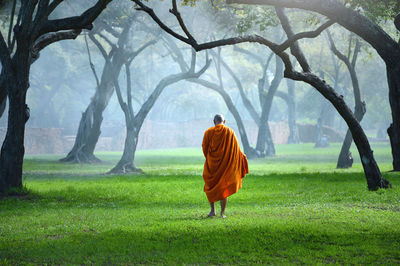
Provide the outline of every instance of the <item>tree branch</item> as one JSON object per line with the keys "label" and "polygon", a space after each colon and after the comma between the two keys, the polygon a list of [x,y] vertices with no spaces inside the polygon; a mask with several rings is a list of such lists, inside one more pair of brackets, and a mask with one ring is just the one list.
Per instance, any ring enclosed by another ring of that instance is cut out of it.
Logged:
{"label": "tree branch", "polygon": [[0,33],[0,58],[2,66],[2,69],[7,68],[7,69],[11,69],[11,59],[10,55],[9,50],[3,36],[1,32]]}
{"label": "tree branch", "polygon": [[117,47],[110,39],[100,32],[97,32],[97,35],[103,39],[110,45],[112,49],[116,49]]}
{"label": "tree branch", "polygon": [[[8,34],[7,41],[8,39],[7,43],[9,48],[10,50],[11,46],[11,37],[13,26],[16,7],[17,0],[13,0],[13,4],[10,16],[10,21]],[[11,49],[10,51],[9,49],[10,52],[11,54]]]}
{"label": "tree branch", "polygon": [[[347,7],[338,1],[334,0],[327,1],[325,0],[227,0],[227,4],[268,5],[291,8],[297,8],[316,12],[334,20],[345,28],[355,33],[373,46],[385,62],[395,66],[400,60],[400,49],[398,48],[399,44],[391,37],[379,26],[369,19],[353,9]],[[395,20],[399,26],[400,24],[400,18],[398,14]]]}
{"label": "tree branch", "polygon": [[33,14],[35,9],[37,5],[38,0],[27,0],[25,1],[20,1],[22,2],[20,10],[22,10],[21,15],[21,25],[25,26],[24,27],[20,27],[20,31],[24,33],[19,35],[22,36],[30,36],[32,21]]}
{"label": "tree branch", "polygon": [[152,40],[146,43],[139,48],[139,49],[135,51],[130,54],[129,53],[128,60],[129,64],[133,61],[136,56],[138,55],[144,50],[150,46],[155,44],[159,40],[154,40],[156,39]]}
{"label": "tree branch", "polygon": [[[289,44],[291,52],[297,59],[301,66],[304,72],[311,72],[311,70],[306,58],[305,57],[299,46],[298,42],[293,42],[289,43],[290,42],[286,43]],[[293,31],[288,18],[285,13],[283,8],[280,8],[276,7],[275,9],[277,15],[281,22],[282,27],[286,33],[289,39],[295,39]]]}
{"label": "tree branch", "polygon": [[188,30],[180,14],[180,13],[177,8],[176,1],[177,0],[172,0],[173,6],[172,10],[169,11],[177,18],[177,19],[180,26],[188,38],[190,40],[196,42],[195,39]]}
{"label": "tree branch", "polygon": [[101,44],[95,37],[92,33],[89,33],[89,37],[92,41],[98,48],[106,61],[108,62],[110,56],[109,55]]}
{"label": "tree branch", "polygon": [[50,32],[55,32],[63,30],[80,29],[89,29],[93,28],[92,23],[98,16],[106,7],[112,0],[98,0],[96,4],[84,12],[79,16],[70,17],[62,19],[47,20],[41,28],[38,35],[41,35]]}
{"label": "tree branch", "polygon": [[52,33],[48,33],[42,36],[37,40],[33,46],[32,51],[32,56],[33,58],[37,58],[41,50],[53,43],[60,41],[60,40],[73,39],[80,35],[81,31],[82,30],[70,30],[72,31],[67,31]]}
{"label": "tree branch", "polygon": [[58,7],[60,3],[64,1],[65,0],[53,0],[48,7],[47,12],[47,16],[48,16]]}
{"label": "tree branch", "polygon": [[358,57],[358,55],[360,51],[361,47],[360,45],[360,41],[357,37],[356,41],[356,45],[353,53],[353,56],[351,64],[353,67],[354,68],[355,68]]}
{"label": "tree branch", "polygon": [[95,78],[96,84],[98,89],[100,86],[100,82],[96,71],[93,63],[92,62],[91,54],[90,51],[88,42],[87,37],[86,33],[84,37],[87,50],[88,56],[90,67],[92,71]]}
{"label": "tree branch", "polygon": [[[241,95],[242,101],[247,110],[256,124],[259,124],[260,117],[249,99],[247,97],[244,91],[244,89],[241,82],[237,76],[234,72],[225,61],[221,58],[221,63],[233,79],[235,82],[237,87],[238,87],[240,95]],[[213,53],[213,51],[210,52]]]}
{"label": "tree branch", "polygon": [[190,45],[197,51],[205,50],[221,46],[230,45],[247,42],[254,43],[258,43],[264,45],[268,47],[273,51],[280,56],[288,69],[293,68],[291,63],[288,55],[284,52],[279,51],[279,45],[265,38],[258,35],[243,36],[224,39],[208,42],[202,44],[198,44],[196,40],[187,38],[175,32],[170,28],[163,23],[157,16],[152,9],[143,4],[140,0],[132,0],[141,7],[137,9],[144,11],[149,14],[158,25],[168,33],[178,39]]}
{"label": "tree branch", "polygon": [[334,21],[330,20],[319,26],[316,30],[312,31],[303,32],[296,34],[294,34],[290,37],[283,43],[280,46],[280,50],[284,51],[285,50],[291,46],[297,41],[301,39],[308,38],[314,38],[318,36],[326,29],[335,23]]}
{"label": "tree branch", "polygon": [[351,77],[353,88],[355,102],[356,106],[360,105],[362,102],[361,98],[361,94],[358,80],[357,75],[355,69],[350,61],[350,59],[340,52],[336,47],[332,37],[329,31],[327,31],[328,39],[330,43],[330,47],[332,51],[340,60],[344,62],[349,71]]}
{"label": "tree branch", "polygon": [[104,30],[108,32],[116,38],[119,39],[119,38],[121,34],[121,33],[116,30],[111,26],[109,24],[102,20],[98,21],[96,21],[96,25],[98,25],[104,29]]}
{"label": "tree branch", "polygon": [[191,43],[192,41],[185,37],[175,32],[163,23],[154,12],[153,9],[152,9],[145,5],[139,0],[131,0],[134,2],[140,7],[135,10],[143,11],[150,15],[155,22],[165,31],[174,37],[186,43]]}
{"label": "tree branch", "polygon": [[33,23],[33,28],[32,32],[36,32],[38,27],[41,27],[42,22],[48,18],[48,11],[49,1],[51,0],[40,0],[39,2]]}

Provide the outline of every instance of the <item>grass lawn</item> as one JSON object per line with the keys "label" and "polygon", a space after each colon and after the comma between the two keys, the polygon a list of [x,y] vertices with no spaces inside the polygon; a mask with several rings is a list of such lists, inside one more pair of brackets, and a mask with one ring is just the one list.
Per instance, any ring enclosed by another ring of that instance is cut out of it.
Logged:
{"label": "grass lawn", "polygon": [[[153,150],[137,152],[137,165],[145,171],[145,175],[104,175],[119,158],[120,153],[97,153],[104,163],[93,165],[81,165],[63,164],[56,162],[62,155],[27,156],[24,163],[24,183],[31,193],[24,197],[13,197],[0,200],[0,264],[10,265],[21,264],[250,264],[266,263],[277,264],[323,264],[327,263],[348,264],[400,264],[400,174],[387,172],[391,169],[390,145],[386,143],[372,145],[384,176],[394,185],[392,189],[369,192],[366,183],[358,158],[352,169],[335,170],[336,160],[341,145],[333,144],[329,149],[314,149],[310,144],[288,145],[277,145],[277,157],[249,161],[250,173],[245,179],[241,190],[229,198],[226,219],[216,218],[205,218],[210,208],[203,192],[202,168],[204,160],[200,149]],[[357,152],[353,151],[354,157],[359,158]]]}

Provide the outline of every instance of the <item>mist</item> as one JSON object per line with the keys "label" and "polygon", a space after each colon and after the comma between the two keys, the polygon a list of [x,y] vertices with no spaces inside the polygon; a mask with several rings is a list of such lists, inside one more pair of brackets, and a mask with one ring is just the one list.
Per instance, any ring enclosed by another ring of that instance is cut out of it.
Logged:
{"label": "mist", "polygon": [[[75,40],[57,42],[42,51],[39,58],[32,66],[27,101],[30,111],[30,117],[26,125],[25,148],[27,154],[49,153],[66,154],[72,149],[82,115],[95,93],[97,85],[88,57],[85,38],[88,33],[84,32]],[[233,128],[238,136],[238,124],[220,94],[213,90],[186,80],[182,80],[165,88],[146,117],[140,130],[137,149],[156,149],[190,147],[200,148],[204,131],[213,125],[212,117],[219,112],[225,116],[227,125]],[[137,112],[163,77],[182,71],[169,42],[173,42],[180,51],[186,63],[190,65],[191,48],[163,32],[144,12],[136,11],[130,1],[122,1],[117,4],[127,7],[122,11],[112,5],[94,22],[94,29],[102,24],[108,24],[117,31],[121,31],[120,21],[128,17],[133,19],[125,47],[131,51],[136,51],[149,40],[156,40],[155,44],[145,49],[133,59],[131,66],[133,110]],[[197,53],[196,69],[200,69],[209,56],[212,60],[211,65],[200,78],[218,85],[228,94],[241,117],[251,146],[256,146],[258,127],[244,103],[235,80],[225,68],[218,66],[218,55],[231,68],[243,87],[244,92],[257,112],[261,112],[258,90],[258,82],[264,76],[262,62],[267,62],[271,52],[265,47],[255,44],[241,44],[234,47],[228,46],[208,52]],[[356,66],[362,97],[366,104],[366,113],[361,123],[371,140],[388,141],[386,130],[391,121],[385,65],[375,52],[361,40],[361,48]],[[301,82],[294,82],[295,88],[296,122],[298,126],[299,142],[315,142],[315,130],[319,117],[329,132],[328,142],[342,142],[347,129],[346,124],[330,104],[313,88]],[[229,8],[218,9],[207,2],[201,2],[195,7],[178,7],[190,31],[200,42],[243,34],[244,19],[234,15],[236,11]],[[354,97],[349,73],[344,64],[331,53],[325,33],[316,38],[304,40],[300,42],[309,59],[312,69],[318,73],[342,95],[350,107],[354,108]],[[103,113],[100,136],[95,151],[123,151],[126,132],[125,118],[116,94],[113,93]],[[289,107],[283,98],[275,96],[268,119],[274,144],[287,144],[289,140]],[[269,25],[266,29],[256,25],[248,25],[245,32],[263,35],[279,43],[283,41],[283,31],[279,25]],[[341,27],[332,26],[330,30],[339,49],[346,53],[353,48],[347,38],[356,38]],[[152,5],[157,15],[171,28],[178,28],[177,21],[168,11],[171,3],[154,1]],[[100,51],[91,40],[87,38],[90,54],[95,71],[100,79],[106,62]],[[266,83],[270,84],[275,77],[276,61],[274,55],[265,71]],[[63,17],[69,15],[72,7],[83,10],[88,7],[80,5],[65,4],[61,7],[58,16]],[[122,96],[126,98],[127,76],[123,68],[118,75]],[[4,140],[7,124],[7,109],[0,121],[0,138]],[[295,28],[297,32],[309,30],[316,26],[298,22]],[[285,78],[279,83],[278,91],[288,94],[288,83]],[[305,13],[298,11],[288,15],[299,21]],[[113,47],[104,39],[98,38],[108,52]],[[110,42],[117,42],[116,37],[104,32]],[[237,48],[249,51],[252,55],[238,52]],[[220,70],[222,80],[217,79]]]}

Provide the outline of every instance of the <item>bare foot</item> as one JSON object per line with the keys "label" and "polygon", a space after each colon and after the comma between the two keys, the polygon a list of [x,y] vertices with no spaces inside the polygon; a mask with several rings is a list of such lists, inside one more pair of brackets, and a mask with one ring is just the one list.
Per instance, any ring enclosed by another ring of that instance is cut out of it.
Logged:
{"label": "bare foot", "polygon": [[215,212],[211,212],[206,216],[208,217],[212,217],[216,216],[216,213]]}

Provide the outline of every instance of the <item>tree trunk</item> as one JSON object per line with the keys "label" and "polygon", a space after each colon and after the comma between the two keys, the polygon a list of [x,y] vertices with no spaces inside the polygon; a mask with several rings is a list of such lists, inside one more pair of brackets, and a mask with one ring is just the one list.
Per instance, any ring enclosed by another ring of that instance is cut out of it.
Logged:
{"label": "tree trunk", "polygon": [[359,153],[367,181],[368,190],[376,190],[379,188],[387,188],[391,186],[387,180],[383,179],[381,173],[373,155],[373,152],[370,146],[367,138],[360,124],[357,120],[352,111],[348,107],[343,98],[336,93],[334,89],[316,76],[310,73],[286,72],[286,77],[292,78],[295,80],[301,80],[311,85],[319,91],[324,97],[330,101],[346,122],[351,132]]}
{"label": "tree trunk", "polygon": [[0,118],[2,117],[6,108],[7,96],[7,91],[5,87],[5,81],[4,83],[5,76],[2,71],[2,73],[0,75]]}
{"label": "tree trunk", "polygon": [[[265,155],[268,157],[272,157],[276,155],[276,152],[274,144],[272,137],[272,133],[271,133],[269,125],[266,128],[266,135],[265,139],[266,143],[266,150]],[[268,122],[267,123],[268,125]]]}
{"label": "tree trunk", "polygon": [[299,143],[299,136],[296,121],[296,112],[295,91],[295,83],[292,79],[287,79],[288,91],[289,98],[288,105],[288,121],[289,129],[290,135],[289,133],[288,143],[291,144],[295,144]]}
{"label": "tree trunk", "polygon": [[389,99],[392,112],[392,123],[387,131],[390,139],[392,153],[393,159],[393,171],[400,171],[400,64],[398,64],[394,67],[387,67],[387,72],[389,88]]}
{"label": "tree trunk", "polygon": [[110,174],[115,173],[133,173],[131,172],[140,173],[144,172],[140,169],[135,167],[134,161],[135,157],[135,153],[137,148],[139,129],[135,127],[134,122],[130,122],[130,126],[127,126],[125,143],[124,150],[123,154],[120,160],[117,164],[113,169],[109,171]]}
{"label": "tree trunk", "polygon": [[243,123],[240,115],[238,111],[231,100],[231,99],[228,95],[219,94],[223,97],[226,104],[229,110],[234,117],[235,120],[238,127],[238,128],[242,143],[244,152],[248,158],[249,159],[251,159],[256,158],[261,156],[261,154],[251,147],[248,141],[247,135],[245,129],[245,127]]}
{"label": "tree trunk", "polygon": [[[278,92],[277,90],[276,95],[285,101],[288,107],[288,121],[289,131],[288,144],[292,144],[299,143],[299,139],[297,127],[296,123],[295,106],[294,95],[292,92],[291,94],[279,91]],[[287,79],[288,81],[292,81],[293,83],[293,80]]]}
{"label": "tree trunk", "polygon": [[[339,156],[337,164],[337,168],[347,168],[351,167],[353,163],[353,159],[351,154],[350,149],[353,139],[353,138],[349,129],[348,129]],[[355,114],[354,114],[358,122],[361,122],[363,118],[366,111],[365,103],[361,103],[355,107]]]}
{"label": "tree trunk", "polygon": [[90,163],[101,162],[94,154],[94,150],[97,142],[100,135],[100,129],[102,121],[102,110],[96,109],[96,100],[93,99],[89,105],[86,110],[82,115],[74,145],[72,149],[65,158],[59,160],[63,162],[82,163]]}
{"label": "tree trunk", "polygon": [[[27,58],[29,57],[29,53],[21,53],[17,51],[14,57],[12,67],[13,69],[5,69],[5,85],[9,100],[8,119],[7,131],[6,136],[1,148],[0,161],[0,192],[7,192],[8,189],[22,187],[22,171],[24,152],[24,138],[25,124],[29,117],[28,108],[26,104],[26,94],[29,84],[29,66]],[[18,68],[18,72],[13,70]]]}
{"label": "tree trunk", "polygon": [[260,118],[259,129],[258,133],[256,149],[260,154],[264,154],[264,156],[268,156],[271,157],[275,156],[275,149],[274,144],[272,138],[272,136],[268,122],[268,119],[272,103],[272,100],[267,100],[266,102],[265,100],[265,105],[263,106],[262,113]]}
{"label": "tree trunk", "polygon": [[72,149],[65,158],[61,159],[62,162],[83,163],[89,163],[100,162],[100,160],[93,154],[101,132],[101,124],[103,119],[102,114],[106,107],[114,91],[114,87],[112,83],[112,71],[115,71],[116,75],[120,73],[123,63],[123,52],[117,52],[113,59],[111,64],[107,62],[104,68],[100,85],[97,89],[94,96],[86,110],[82,115],[74,145]]}
{"label": "tree trunk", "polygon": [[21,94],[11,96],[10,99],[7,133],[1,149],[0,162],[0,178],[2,185],[1,191],[4,192],[13,187],[22,187],[22,170],[24,151],[24,135],[26,114],[25,111],[25,93],[19,93]]}
{"label": "tree trunk", "polygon": [[353,140],[350,130],[348,129],[344,140],[342,145],[337,164],[337,168],[341,169],[348,168],[352,167],[353,162],[353,158],[351,153],[350,150],[351,145]]}
{"label": "tree trunk", "polygon": [[316,128],[316,141],[314,147],[317,148],[325,148],[329,146],[329,141],[327,137],[323,134],[324,120],[324,114],[326,110],[328,103],[323,103],[323,106],[319,117],[317,121]]}
{"label": "tree trunk", "polygon": [[[260,118],[259,128],[256,147],[256,150],[261,153],[265,153],[266,156],[275,156],[275,150],[270,129],[269,126],[268,121],[273,101],[273,99],[283,77],[283,63],[279,57],[276,57],[276,67],[275,76],[267,93],[261,104],[262,108],[262,112]],[[267,144],[267,148],[266,150],[265,144]]]}

